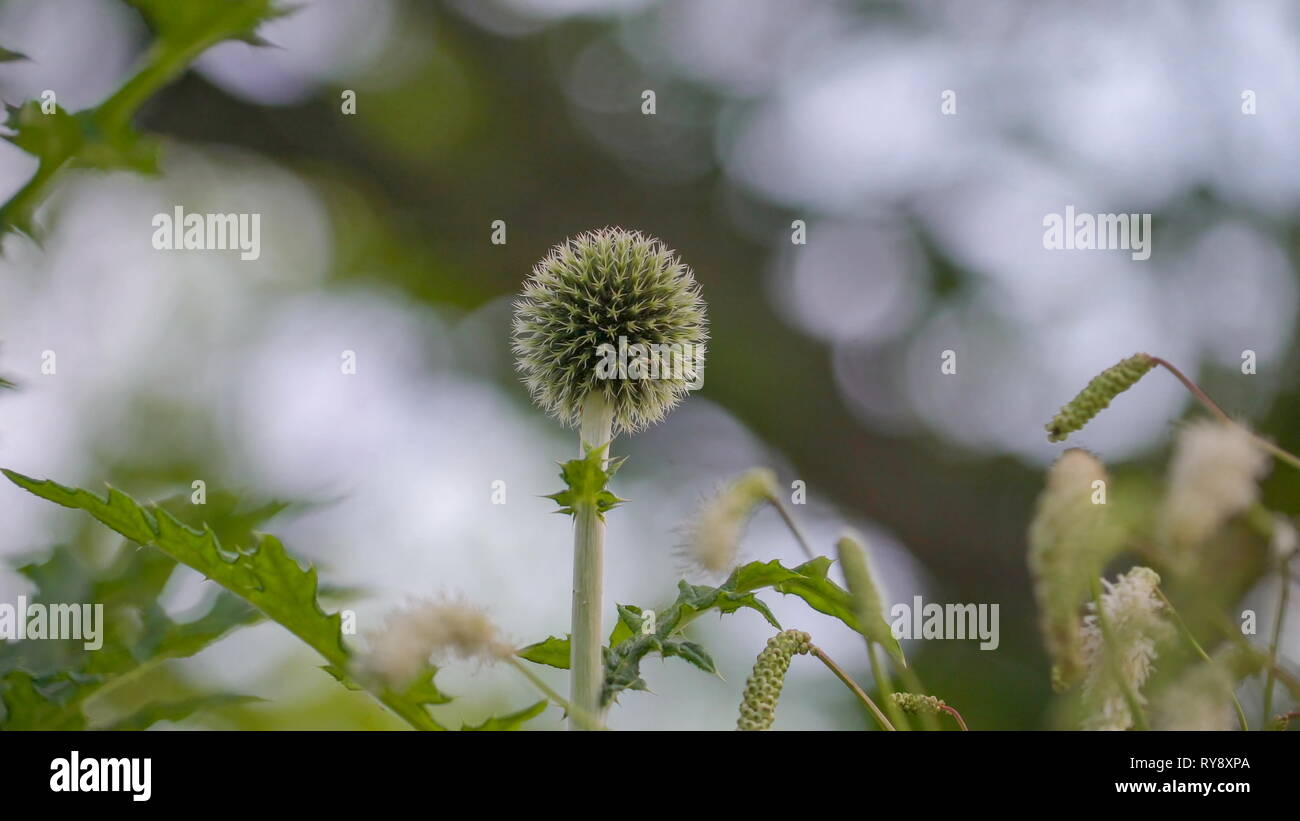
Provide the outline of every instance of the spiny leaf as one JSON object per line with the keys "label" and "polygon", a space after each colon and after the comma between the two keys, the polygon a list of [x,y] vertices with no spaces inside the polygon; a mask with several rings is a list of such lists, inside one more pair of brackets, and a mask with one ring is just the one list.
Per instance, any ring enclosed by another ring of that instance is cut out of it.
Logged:
{"label": "spiny leaf", "polygon": [[560,506],[559,513],[573,515],[577,509],[585,505],[594,506],[600,516],[625,501],[604,488],[626,458],[610,460],[608,467],[602,467],[604,451],[608,448],[607,444],[589,449],[584,457],[561,463],[561,477],[566,483],[566,490],[543,497],[554,500]]}
{"label": "spiny leaf", "polygon": [[551,636],[544,640],[527,646],[517,651],[519,657],[532,662],[550,666],[560,669],[569,669],[571,651],[569,637],[562,638]]}
{"label": "spiny leaf", "polygon": [[673,656],[682,658],[705,672],[714,675],[718,674],[715,663],[702,646],[696,643],[684,640],[673,640],[664,642],[661,652],[665,657]]}
{"label": "spiny leaf", "polygon": [[[858,619],[852,595],[829,579],[827,575],[832,562],[829,558],[822,556],[793,568],[793,577],[784,579],[773,584],[773,589],[784,594],[797,596],[817,611],[837,618],[850,628],[860,633],[865,632]],[[890,633],[876,637],[889,654],[898,664],[906,666],[906,662],[897,639]]]}
{"label": "spiny leaf", "polygon": [[611,635],[611,646],[605,650],[605,679],[602,691],[602,704],[608,704],[624,689],[643,690],[647,688],[640,675],[639,666],[644,657],[655,651],[664,657],[680,657],[707,672],[716,674],[716,668],[711,658],[700,645],[672,638],[689,623],[708,610],[718,610],[722,615],[744,608],[757,610],[771,625],[781,628],[768,607],[751,592],[737,592],[724,585],[717,588],[694,586],[682,580],[679,584],[678,599],[670,606],[657,614],[654,633],[642,633],[644,610],[634,606],[617,605],[619,621]]}
{"label": "spiny leaf", "polygon": [[[47,480],[37,480],[9,470],[0,469],[12,482],[38,496],[66,507],[83,510],[135,543],[155,547],[237,595],[307,643],[327,660],[327,671],[342,681],[348,677],[350,654],[342,640],[340,614],[326,614],[319,605],[316,569],[304,570],[272,535],[257,534],[252,544],[230,551],[223,547],[212,528],[193,529],[156,504],[146,509],[129,497],[110,487],[105,499],[82,489],[69,488]],[[406,693],[372,690],[381,701],[417,729],[444,730],[428,713],[425,706],[447,700],[432,683],[434,668],[428,678]]]}
{"label": "spiny leaf", "polygon": [[118,731],[143,731],[159,721],[181,721],[200,711],[228,705],[240,704],[263,701],[253,696],[230,694],[212,694],[175,701],[151,703],[131,714],[103,728]]}
{"label": "spiny leaf", "polygon": [[240,39],[258,45],[265,43],[256,36],[256,29],[267,20],[290,13],[293,10],[271,0],[168,0],[125,0],[128,4],[138,9],[155,33],[166,43],[183,44],[230,39]]}
{"label": "spiny leaf", "polygon": [[[174,621],[157,600],[176,569],[177,561],[159,550],[140,548],[126,543],[107,564],[87,562],[71,545],[60,545],[36,557],[19,560],[18,572],[35,586],[28,602],[48,605],[69,602],[92,602],[102,607],[97,650],[87,650],[82,639],[0,643],[0,675],[17,669],[41,679],[54,671],[76,677],[76,698],[52,705],[70,715],[46,713],[30,720],[42,727],[81,725],[81,704],[106,683],[140,670],[143,665],[192,655],[233,630],[264,618],[256,608],[231,592],[222,589]],[[202,511],[223,537],[262,521],[283,507],[274,504],[251,510],[241,509],[236,498],[215,492]]]}
{"label": "spiny leaf", "polygon": [[401,693],[402,697],[409,702],[420,705],[431,705],[448,703],[453,699],[440,691],[435,682],[435,678],[439,668],[432,665],[427,665],[424,669]]}
{"label": "spiny leaf", "polygon": [[0,728],[8,730],[80,730],[86,727],[86,719],[79,709],[71,709],[74,705],[79,704],[98,683],[96,679],[83,677],[64,672],[38,678],[25,671],[13,670],[0,677]]}
{"label": "spiny leaf", "polygon": [[64,506],[85,511],[124,536],[143,545],[154,546],[240,596],[313,647],[332,664],[345,667],[349,654],[342,641],[340,615],[324,613],[317,600],[317,576],[314,568],[303,570],[274,536],[262,535],[259,542],[232,554],[219,543],[212,529],[193,530],[156,505],[147,510],[129,497],[111,488],[104,499],[84,490],[69,488],[47,480],[36,480],[5,469],[4,476],[31,493]]}
{"label": "spiny leaf", "polygon": [[471,726],[467,725],[461,726],[463,731],[516,731],[525,723],[543,712],[546,708],[548,703],[545,699],[523,709],[503,716],[493,717],[486,720],[482,724]]}

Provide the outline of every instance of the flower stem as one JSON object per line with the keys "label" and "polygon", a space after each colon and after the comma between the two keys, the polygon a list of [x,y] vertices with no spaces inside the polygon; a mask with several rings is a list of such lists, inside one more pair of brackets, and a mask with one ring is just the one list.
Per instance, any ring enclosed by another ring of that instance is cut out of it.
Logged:
{"label": "flower stem", "polygon": [[[1157,587],[1156,592],[1178,625],[1180,630],[1197,653],[1206,663],[1213,665],[1215,663],[1195,637],[1177,610],[1161,588]],[[1231,696],[1237,716],[1240,728],[1244,731],[1249,731],[1248,721],[1242,707],[1234,691]],[[1268,711],[1266,707],[1266,719]]]}
{"label": "flower stem", "polygon": [[961,731],[969,731],[969,729],[961,714],[954,708],[949,705],[945,704],[940,708],[953,717],[959,726]]}
{"label": "flower stem", "polygon": [[535,688],[555,704],[563,709],[586,730],[608,730],[600,722],[584,711],[574,705],[560,695],[544,681],[515,658],[510,658],[507,662],[521,673]]}
{"label": "flower stem", "polygon": [[845,686],[849,688],[873,716],[882,729],[889,731],[895,731],[895,727],[879,708],[853,679],[846,674],[825,652],[815,645],[810,652],[824,664]]}
{"label": "flower stem", "polygon": [[876,652],[877,646],[874,641],[866,639],[867,652],[877,692],[885,704],[885,708],[896,727],[906,731],[911,731],[910,722],[905,714],[898,708],[893,699],[894,689],[887,670],[885,670]]}
{"label": "flower stem", "polygon": [[1289,557],[1280,562],[1280,591],[1275,620],[1268,653],[1268,666],[1263,698],[1263,721],[1266,725],[1271,715],[1278,649],[1283,628],[1286,612],[1289,606],[1289,590],[1291,582]]}
{"label": "flower stem", "polygon": [[1248,428],[1237,423],[1203,390],[1176,367],[1167,361],[1158,357],[1147,355],[1151,361],[1173,374],[1201,404],[1222,422],[1239,427],[1247,433],[1258,446],[1278,459],[1300,470],[1300,458],[1260,436]]}
{"label": "flower stem", "polygon": [[[602,592],[605,522],[595,504],[589,500],[575,504],[574,558],[571,643],[571,683],[570,700],[576,709],[598,718],[603,677],[602,642]],[[613,408],[599,393],[593,392],[584,401],[580,427],[580,457],[585,456],[590,449],[609,443],[612,437]],[[570,716],[570,730],[583,729],[574,711]],[[610,450],[606,447],[602,468],[607,467]]]}
{"label": "flower stem", "polygon": [[809,560],[814,560],[816,556],[794,519],[778,496],[773,495],[768,497],[768,501],[773,505]]}

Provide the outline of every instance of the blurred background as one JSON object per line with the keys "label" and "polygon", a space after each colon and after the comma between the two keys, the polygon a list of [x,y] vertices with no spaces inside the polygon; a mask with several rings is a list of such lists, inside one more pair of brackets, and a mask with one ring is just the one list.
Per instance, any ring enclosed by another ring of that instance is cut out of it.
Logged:
{"label": "blurred background", "polygon": [[[1047,727],[1050,690],[1025,563],[1025,531],[1045,467],[1065,446],[1047,443],[1042,425],[1098,371],[1141,349],[1176,362],[1224,405],[1292,449],[1300,443],[1295,337],[1300,198],[1300,7],[1291,2],[1005,2],[701,0],[310,0],[259,32],[273,47],[221,43],[142,109],[138,127],[163,138],[162,175],[67,173],[39,215],[44,242],[7,235],[0,264],[0,373],[20,388],[0,395],[0,464],[30,475],[163,500],[203,480],[210,490],[295,503],[263,526],[350,596],[362,634],[407,599],[449,591],[483,605],[519,644],[568,632],[571,527],[541,495],[560,489],[555,462],[573,456],[576,438],[531,405],[508,352],[511,301],[534,262],[566,236],[611,224],[659,236],[697,272],[713,330],[704,386],[656,428],[614,444],[628,458],[615,489],[631,501],[609,518],[606,601],[649,607],[671,602],[678,577],[703,582],[676,555],[690,511],[726,478],[759,464],[808,489],[794,513],[825,552],[845,525],[865,533],[888,601],[998,603],[1001,635],[996,652],[966,640],[905,643],[931,691],[957,705],[973,728]],[[0,4],[0,44],[31,59],[0,64],[0,98],[13,105],[52,89],[71,112],[97,104],[122,84],[151,36],[137,12],[116,0],[9,0]],[[207,712],[186,726],[318,728],[397,727],[378,706],[317,671],[314,655],[280,628],[263,623],[155,672],[158,688],[201,682],[268,699]],[[755,612],[741,612],[691,628],[724,674],[717,680],[677,661],[645,663],[651,693],[625,693],[609,721],[614,728],[730,728],[749,667],[771,630]],[[1075,438],[1118,472],[1160,477],[1177,419],[1196,410],[1172,377],[1155,373]],[[101,528],[6,485],[0,488],[0,554],[13,559],[71,543],[95,557],[120,542]],[[188,212],[261,213],[261,253],[154,251],[152,217],[180,206]],[[1044,250],[1042,219],[1071,205],[1081,213],[1153,213],[1153,253]],[[817,666],[795,662],[776,728],[867,728],[850,694]],[[516,674],[453,664],[438,679],[458,700],[435,711],[439,719],[473,721],[536,700]],[[861,640],[834,621],[767,594],[783,625],[807,630],[861,680],[870,679]],[[773,512],[750,523],[745,558],[801,560]],[[214,592],[184,568],[167,582],[165,607],[178,618]],[[35,158],[0,144],[0,197],[7,197],[35,172]],[[1273,507],[1297,513],[1300,482],[1280,472],[1266,486]],[[30,581],[2,570],[0,600],[12,602]],[[940,372],[943,351],[956,352],[956,374]],[[805,222],[807,244],[791,243],[793,221]],[[1257,374],[1240,372],[1245,350],[1256,353]],[[44,351],[57,353],[57,373],[41,373]],[[507,504],[492,504],[494,481],[505,481]],[[342,373],[343,352],[355,352],[356,374]],[[554,708],[531,727],[561,726]],[[506,243],[491,242],[495,220],[505,222]],[[1257,596],[1263,624],[1272,597]]]}

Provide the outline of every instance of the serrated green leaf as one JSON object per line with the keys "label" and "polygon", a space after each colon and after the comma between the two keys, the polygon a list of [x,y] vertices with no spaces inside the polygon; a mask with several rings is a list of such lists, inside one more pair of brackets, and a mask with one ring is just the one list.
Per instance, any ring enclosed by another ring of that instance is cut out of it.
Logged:
{"label": "serrated green leaf", "polygon": [[714,675],[718,674],[715,663],[702,646],[696,643],[684,640],[674,640],[664,642],[661,652],[665,657],[673,656],[682,658],[703,671]]}
{"label": "serrated green leaf", "polygon": [[[829,558],[822,556],[798,566],[792,571],[797,577],[784,579],[772,585],[773,589],[784,594],[799,596],[815,610],[836,618],[855,631],[865,635],[864,628],[859,622],[852,595],[829,579],[827,575],[832,562]],[[891,632],[873,631],[872,638],[882,645],[890,656],[900,665],[907,666],[900,644]]]}
{"label": "serrated green leaf", "polygon": [[257,697],[233,694],[215,694],[195,697],[176,701],[151,703],[101,729],[119,731],[142,731],[160,721],[178,722],[190,717],[197,712],[223,706],[264,701]]}
{"label": "serrated green leaf", "polygon": [[[104,499],[84,490],[69,488],[47,480],[38,480],[1,468],[5,476],[25,490],[62,506],[83,510],[133,542],[154,547],[221,585],[299,637],[326,659],[333,671],[347,671],[350,654],[342,640],[340,615],[325,613],[318,603],[316,569],[303,569],[273,536],[258,534],[249,545],[228,551],[220,542],[212,528],[194,529],[182,523],[171,513],[155,504],[146,509],[112,487]],[[374,691],[383,702],[418,729],[444,730],[427,712],[426,704],[442,703],[449,699],[432,685],[432,672],[427,680],[415,684],[410,692]],[[173,647],[186,648],[198,635],[180,633]],[[200,632],[211,625],[199,625]]]}
{"label": "serrated green leaf", "polygon": [[432,665],[426,665],[423,671],[413,679],[411,683],[401,693],[402,697],[411,703],[419,705],[434,705],[448,703],[453,699],[440,691],[435,682],[435,678],[439,668]]}
{"label": "serrated green leaf", "polygon": [[543,712],[546,708],[548,703],[545,699],[519,711],[502,716],[490,718],[478,725],[472,726],[466,725],[461,727],[461,731],[516,731],[525,723]]}
{"label": "serrated green leaf", "polygon": [[151,28],[164,42],[178,44],[235,39],[256,42],[256,30],[263,22],[288,13],[292,10],[273,0],[178,0],[124,0],[139,11]]}
{"label": "serrated green leaf", "polygon": [[560,669],[570,669],[571,651],[569,637],[563,638],[552,636],[544,640],[525,647],[517,651],[516,655],[526,660]]}
{"label": "serrated green leaf", "polygon": [[302,569],[274,536],[262,535],[257,543],[233,553],[223,548],[210,528],[195,530],[180,522],[172,514],[156,506],[146,510],[129,497],[111,488],[104,499],[84,490],[65,487],[49,480],[38,480],[4,469],[4,475],[29,492],[66,507],[84,510],[115,531],[140,544],[155,547],[240,596],[314,648],[332,664],[346,667],[349,654],[342,641],[340,614],[325,614],[317,600],[317,576],[314,568]]}
{"label": "serrated green leaf", "polygon": [[0,728],[7,730],[84,730],[87,722],[80,709],[69,709],[84,700],[89,690],[97,686],[97,679],[77,676],[65,672],[38,678],[25,671],[13,670],[0,677]]}
{"label": "serrated green leaf", "polygon": [[608,647],[613,648],[640,632],[639,626],[633,627],[621,616],[624,609],[636,613],[639,620],[642,610],[633,606],[616,605],[621,617],[617,619],[608,641]]}

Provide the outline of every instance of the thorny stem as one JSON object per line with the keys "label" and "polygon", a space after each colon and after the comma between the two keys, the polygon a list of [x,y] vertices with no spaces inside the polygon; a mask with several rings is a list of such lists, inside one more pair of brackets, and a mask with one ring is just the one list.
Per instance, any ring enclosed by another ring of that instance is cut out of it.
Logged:
{"label": "thorny stem", "polygon": [[[571,649],[571,683],[570,700],[577,709],[598,717],[603,676],[602,641],[602,592],[605,522],[596,505],[590,501],[575,502],[574,556]],[[606,445],[612,438],[613,408],[599,393],[593,392],[584,401],[580,427],[580,457],[585,456],[589,449]],[[570,718],[570,730],[583,729],[575,711]],[[605,449],[602,469],[608,466],[609,448]]]}
{"label": "thorny stem", "polygon": [[[1199,656],[1208,664],[1215,665],[1216,663],[1197,640],[1177,610],[1161,588],[1157,587],[1156,592],[1174,619],[1182,633]],[[1240,727],[1244,732],[1249,730],[1248,722],[1243,709],[1234,691],[1231,696]]]}
{"label": "thorny stem", "polygon": [[1105,611],[1102,600],[1102,589],[1099,579],[1095,576],[1091,576],[1090,581],[1093,600],[1095,604],[1097,618],[1104,641],[1103,651],[1105,663],[1113,679],[1120,689],[1128,705],[1134,725],[1139,730],[1149,729],[1137,695],[1123,675],[1115,659],[1116,645],[1114,632],[1108,615]]}
{"label": "thorny stem", "polygon": [[873,716],[882,729],[892,731],[896,729],[880,709],[853,679],[846,674],[822,649],[814,645],[809,652],[820,660],[846,687],[850,689],[859,700]]}
{"label": "thorny stem", "polygon": [[1223,423],[1236,426],[1245,431],[1259,447],[1295,468],[1300,470],[1300,458],[1260,436],[1248,428],[1237,423],[1207,394],[1194,382],[1168,361],[1148,354],[1148,358],[1155,364],[1164,368],[1176,377],[1201,404]]}
{"label": "thorny stem", "polygon": [[604,730],[608,729],[596,719],[567,700],[560,695],[544,681],[515,658],[509,658],[508,663],[521,673],[530,683],[555,704],[564,710],[586,730]]}
{"label": "thorny stem", "polygon": [[1267,724],[1272,708],[1276,665],[1279,645],[1286,613],[1289,606],[1289,590],[1291,581],[1290,568],[1290,556],[1280,562],[1280,594],[1268,654],[1268,667],[1263,698],[1263,722]]}

